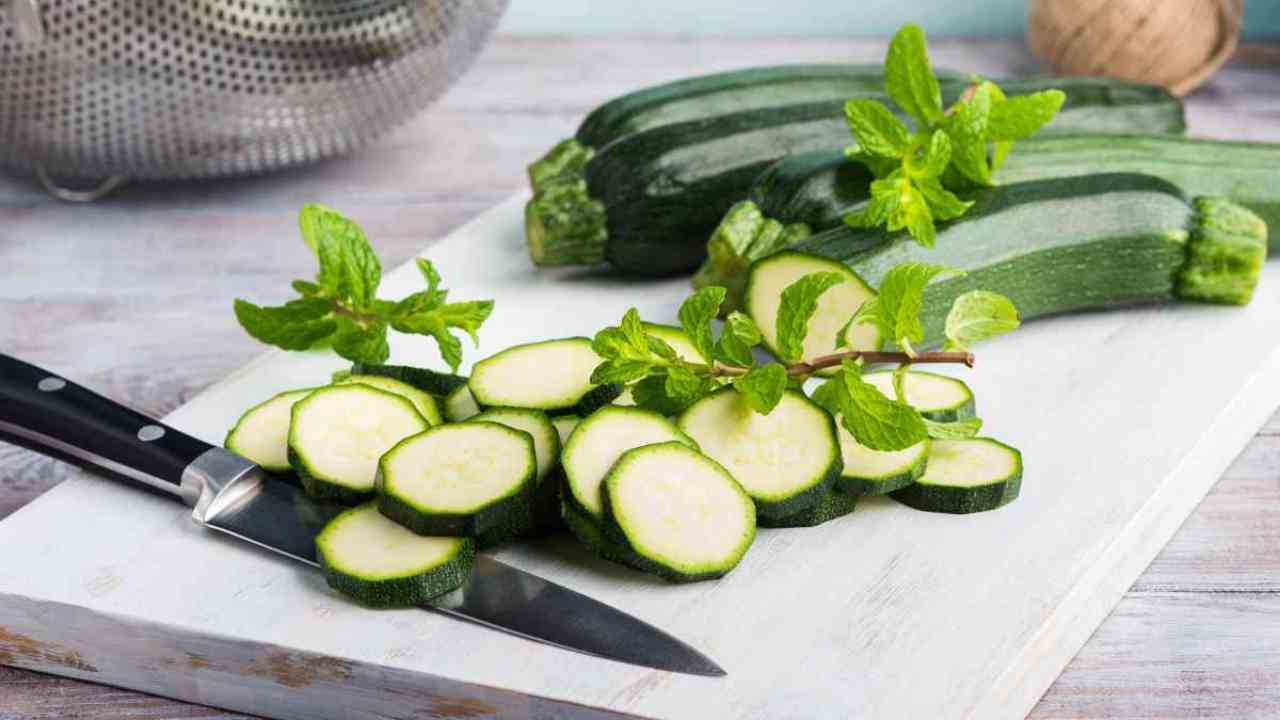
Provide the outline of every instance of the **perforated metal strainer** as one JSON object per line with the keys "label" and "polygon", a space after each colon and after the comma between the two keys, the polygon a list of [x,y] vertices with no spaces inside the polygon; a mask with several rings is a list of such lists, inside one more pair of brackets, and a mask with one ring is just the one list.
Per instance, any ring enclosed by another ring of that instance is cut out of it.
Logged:
{"label": "perforated metal strainer", "polygon": [[[47,186],[71,199],[87,199],[124,179],[182,179],[260,173],[343,153],[368,142],[428,105],[469,66],[508,3],[503,0],[0,0],[0,164],[38,173]],[[90,179],[100,184],[87,193],[61,192],[52,178]]]}

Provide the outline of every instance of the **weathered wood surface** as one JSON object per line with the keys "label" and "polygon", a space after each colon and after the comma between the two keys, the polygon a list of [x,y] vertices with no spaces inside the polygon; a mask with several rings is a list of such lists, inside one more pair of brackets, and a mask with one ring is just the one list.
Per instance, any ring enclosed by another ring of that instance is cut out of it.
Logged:
{"label": "weathered wood surface", "polygon": [[[289,279],[310,273],[309,260],[299,252],[291,216],[301,202],[317,199],[359,216],[390,264],[397,263],[522,185],[522,164],[572,129],[582,112],[603,98],[632,87],[688,74],[750,64],[813,60],[875,61],[883,48],[878,42],[841,40],[500,39],[484,54],[474,72],[421,119],[358,156],[268,178],[171,187],[135,186],[107,204],[77,209],[52,202],[27,182],[0,178],[0,348],[48,366],[155,415],[166,413],[261,351],[235,327],[227,302],[235,294],[277,300]],[[1278,415],[1244,453],[1041,702],[1036,717],[1265,717],[1280,713],[1280,612],[1280,419]],[[0,667],[0,717],[231,717],[214,711]],[[1266,52],[1248,49],[1217,81],[1188,100],[1194,135],[1280,140],[1280,79],[1275,70],[1250,63]],[[0,516],[7,515],[67,476],[65,467],[5,446],[0,448]],[[1018,43],[934,42],[938,64],[1001,75],[1033,71],[1034,63]]]}

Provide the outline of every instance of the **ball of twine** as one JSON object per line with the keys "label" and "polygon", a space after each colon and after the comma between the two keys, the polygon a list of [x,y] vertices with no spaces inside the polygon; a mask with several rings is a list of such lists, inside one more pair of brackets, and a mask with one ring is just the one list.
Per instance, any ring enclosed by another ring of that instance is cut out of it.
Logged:
{"label": "ball of twine", "polygon": [[1062,75],[1102,75],[1167,87],[1175,95],[1184,95],[1207,80],[1235,51],[1240,29],[1243,0],[1030,0],[1027,37],[1033,52]]}

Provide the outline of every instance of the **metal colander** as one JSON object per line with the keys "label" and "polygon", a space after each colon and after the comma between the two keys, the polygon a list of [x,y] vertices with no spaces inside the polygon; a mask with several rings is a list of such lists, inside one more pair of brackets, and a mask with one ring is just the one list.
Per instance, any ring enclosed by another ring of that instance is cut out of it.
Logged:
{"label": "metal colander", "polygon": [[351,150],[375,138],[428,105],[468,67],[506,7],[505,0],[0,0],[0,164],[35,172],[54,190],[54,178],[90,179],[104,183],[88,196],[124,179],[183,179],[258,173],[309,162]]}

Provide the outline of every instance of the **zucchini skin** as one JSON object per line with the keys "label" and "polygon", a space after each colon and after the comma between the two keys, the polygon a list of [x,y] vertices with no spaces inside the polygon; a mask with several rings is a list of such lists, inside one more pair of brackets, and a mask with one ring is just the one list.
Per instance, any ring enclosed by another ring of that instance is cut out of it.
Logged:
{"label": "zucchini skin", "polygon": [[911,467],[905,472],[877,477],[857,477],[849,475],[842,475],[836,482],[836,488],[846,493],[869,496],[877,496],[889,494],[911,485],[922,476],[927,467],[927,449],[924,455]]}
{"label": "zucchini skin", "polygon": [[838,484],[829,488],[825,496],[821,498],[814,507],[783,517],[769,517],[757,515],[757,523],[760,527],[781,528],[814,527],[854,512],[860,494],[847,492],[840,489]]}
{"label": "zucchini skin", "polygon": [[[576,141],[584,147],[601,148],[623,137],[657,127],[736,112],[809,102],[838,101],[849,97],[869,94],[884,95],[884,75],[882,65],[812,64],[758,67],[694,77],[650,87],[621,96],[598,107],[586,116],[575,134]],[[966,82],[964,74],[943,70],[935,70],[938,79],[952,85]]]}
{"label": "zucchini skin", "polygon": [[[623,273],[647,276],[664,276],[691,272],[706,256],[705,239],[728,209],[746,195],[758,174],[778,159],[792,154],[841,148],[851,143],[841,99],[756,109],[659,126],[620,138],[595,152],[578,170],[568,172],[543,188],[526,207],[526,228],[532,257],[538,265],[583,264],[605,261]],[[1075,117],[1087,128],[1099,127],[1175,132],[1182,130],[1181,104],[1161,91],[1124,84],[1135,92],[1158,93],[1158,104],[1168,116],[1162,123],[1132,128],[1140,114],[1129,105],[1089,105],[1114,101],[1113,82],[1042,79],[1006,83],[1010,95],[1062,86],[1077,110]],[[951,102],[963,91],[963,83],[944,87],[944,101]]]}
{"label": "zucchini skin", "polygon": [[357,363],[351,368],[350,375],[373,375],[386,377],[406,383],[442,400],[459,387],[466,384],[468,378],[459,375],[439,372],[417,367],[394,365],[381,365]]}
{"label": "zucchini skin", "polygon": [[[927,262],[966,272],[934,283],[925,290],[921,316],[926,336],[921,348],[941,343],[945,318],[956,296],[978,288],[1004,294],[1015,303],[1023,320],[1070,312],[1184,299],[1239,304],[1248,301],[1266,253],[1264,225],[1245,210],[1224,201],[1198,202],[1200,213],[1175,187],[1160,179],[1142,175],[1109,174],[1020,183],[982,191],[965,217],[940,227],[936,247],[925,249],[904,233],[839,227],[810,237],[788,252],[811,253],[843,262],[873,286],[878,286],[887,272],[902,262]],[[1215,280],[1193,277],[1199,246],[1214,247],[1220,243],[1247,255],[1217,264],[1223,275]],[[1240,213],[1254,218],[1238,239],[1216,232],[1214,217],[1238,217]]]}
{"label": "zucchini skin", "polygon": [[[587,512],[566,501],[561,506],[563,524],[574,536],[594,554],[604,559],[639,570],[641,564],[634,552],[624,543],[619,542],[606,533],[602,525]],[[568,491],[564,490],[565,496],[569,495]]]}

